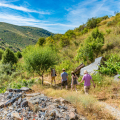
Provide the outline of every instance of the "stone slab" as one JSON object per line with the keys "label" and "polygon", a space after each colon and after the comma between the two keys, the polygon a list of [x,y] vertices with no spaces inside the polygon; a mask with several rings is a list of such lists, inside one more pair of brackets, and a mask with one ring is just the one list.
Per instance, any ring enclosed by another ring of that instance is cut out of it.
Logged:
{"label": "stone slab", "polygon": [[87,70],[89,74],[96,74],[98,72],[95,70],[98,70],[102,59],[102,57],[98,57],[100,58],[96,58],[95,61],[96,62],[94,62],[89,65],[82,68],[81,67],[80,74],[82,77],[84,74],[84,70]]}

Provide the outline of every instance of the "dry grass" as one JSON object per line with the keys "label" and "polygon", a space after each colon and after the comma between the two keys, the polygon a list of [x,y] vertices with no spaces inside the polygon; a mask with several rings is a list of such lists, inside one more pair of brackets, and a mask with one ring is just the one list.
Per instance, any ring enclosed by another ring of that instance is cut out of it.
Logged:
{"label": "dry grass", "polygon": [[98,103],[98,100],[91,95],[87,95],[83,94],[83,92],[82,91],[78,91],[77,94],[75,91],[65,90],[66,89],[60,90],[59,88],[55,90],[54,88],[51,88],[48,86],[35,85],[31,88],[36,92],[38,92],[43,93],[48,96],[50,97],[57,98],[61,97],[71,102],[73,106],[75,106],[76,107],[79,114],[81,114],[86,117],[90,120],[97,120],[101,119],[108,120],[106,119],[114,120],[114,118],[110,115],[103,109],[101,107]]}

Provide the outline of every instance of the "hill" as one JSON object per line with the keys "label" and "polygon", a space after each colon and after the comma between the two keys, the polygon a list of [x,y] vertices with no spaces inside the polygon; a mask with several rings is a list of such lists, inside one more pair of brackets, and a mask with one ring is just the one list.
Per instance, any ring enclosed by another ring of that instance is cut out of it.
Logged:
{"label": "hill", "polygon": [[12,45],[10,46],[15,46],[19,48],[20,49],[24,48],[26,46],[31,44],[35,44],[40,37],[47,37],[51,35],[52,35],[54,34],[44,29],[40,28],[33,27],[23,26],[19,26],[6,23],[2,22],[0,22],[0,38],[6,43]]}

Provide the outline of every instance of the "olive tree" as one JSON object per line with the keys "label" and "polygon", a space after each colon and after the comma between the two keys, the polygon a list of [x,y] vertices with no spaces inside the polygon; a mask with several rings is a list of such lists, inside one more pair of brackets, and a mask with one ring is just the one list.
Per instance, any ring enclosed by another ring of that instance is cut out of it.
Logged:
{"label": "olive tree", "polygon": [[44,71],[51,67],[52,66],[56,64],[57,57],[56,52],[49,47],[45,46],[47,47],[30,46],[26,48],[23,52],[23,57],[26,65],[26,69],[30,72],[34,72],[32,73],[36,72],[39,76],[42,76],[42,85],[43,83],[43,75]]}

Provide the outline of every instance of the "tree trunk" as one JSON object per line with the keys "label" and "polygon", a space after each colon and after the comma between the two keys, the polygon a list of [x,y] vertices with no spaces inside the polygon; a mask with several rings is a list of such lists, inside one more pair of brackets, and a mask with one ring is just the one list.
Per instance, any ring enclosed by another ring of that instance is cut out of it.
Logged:
{"label": "tree trunk", "polygon": [[43,71],[42,73],[42,86],[43,84]]}

